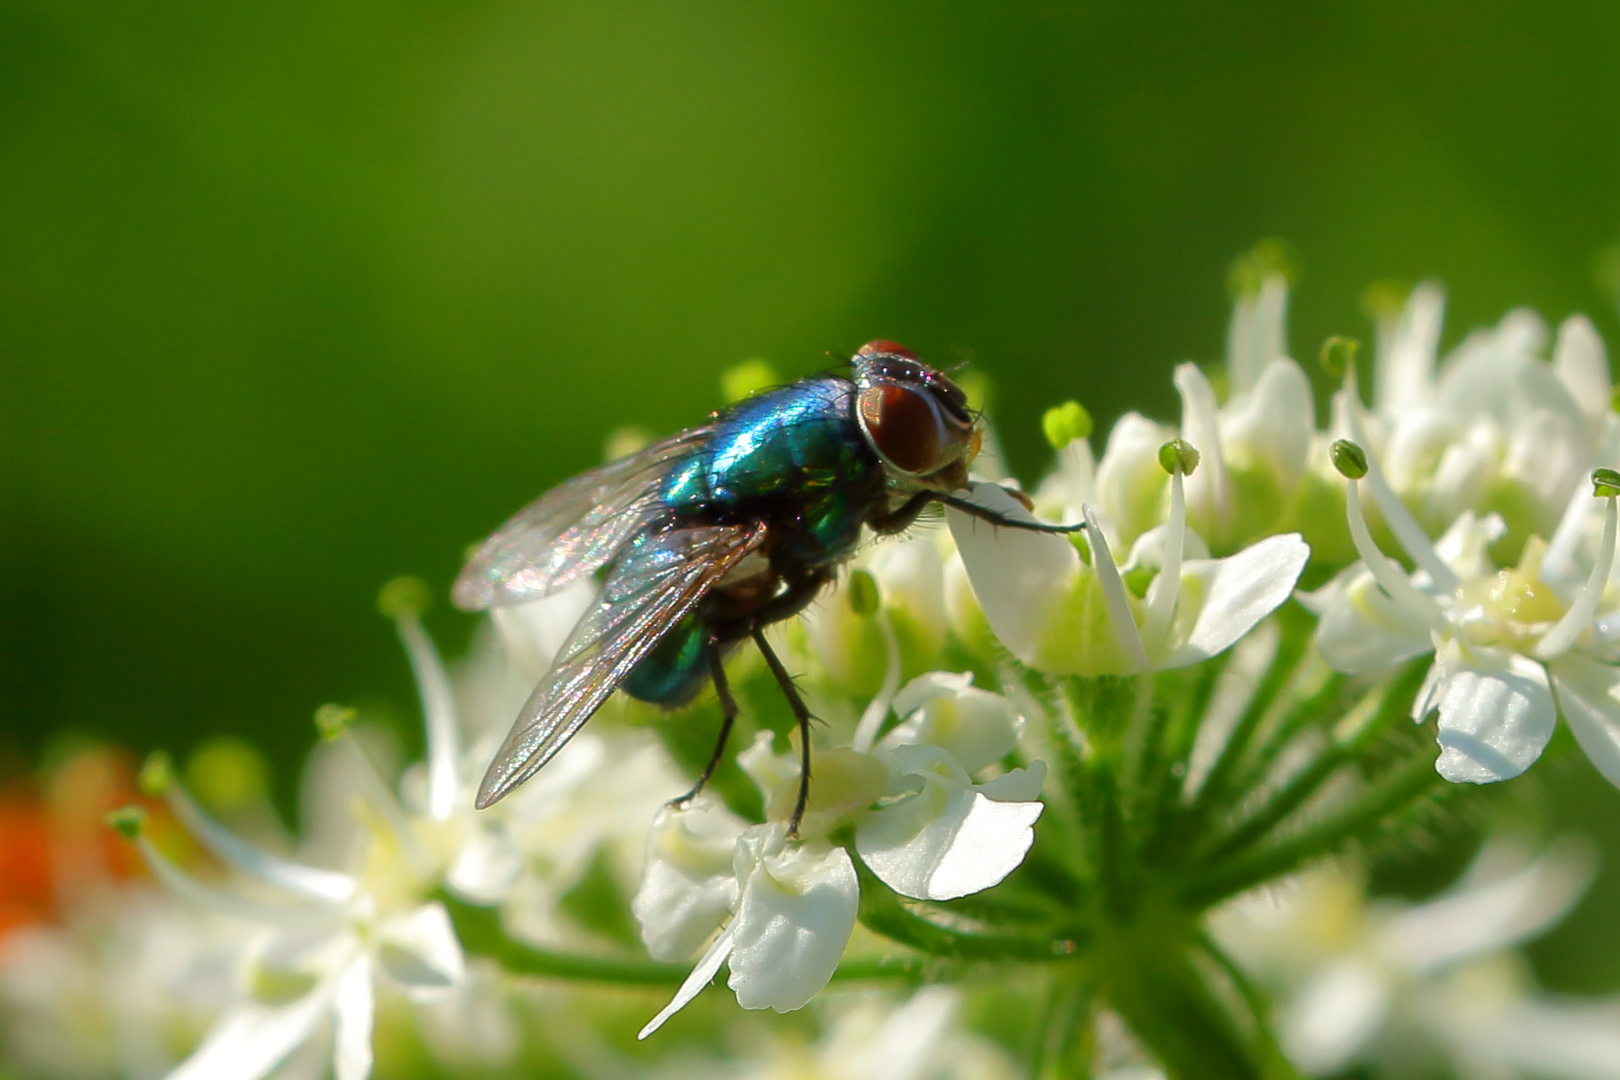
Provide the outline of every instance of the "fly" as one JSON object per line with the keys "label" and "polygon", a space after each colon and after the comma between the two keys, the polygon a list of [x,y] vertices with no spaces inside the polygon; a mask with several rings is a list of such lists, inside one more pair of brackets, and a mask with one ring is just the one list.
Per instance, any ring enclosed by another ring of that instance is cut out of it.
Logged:
{"label": "fly", "polygon": [[603,570],[602,592],[569,634],[548,672],[527,700],[481,783],[475,806],[490,807],[541,769],[616,690],[669,709],[685,704],[712,681],[723,716],[713,756],[684,802],[702,790],[720,760],[737,711],[723,667],[727,653],[750,638],[760,651],[799,724],[802,752],[800,787],[788,831],[796,833],[807,802],[810,772],[809,709],[764,635],[764,628],[803,611],[857,549],[863,527],[883,536],[904,532],[930,504],[943,504],[998,525],[1035,531],[1070,532],[1082,528],[1009,519],[962,497],[983,430],[960,387],[898,344],[879,340],[863,345],[852,358],[850,376],[820,375],[757,394],[691,428],[561,484],[515,515],[476,551],[453,585],[458,607],[477,610],[537,600]]}

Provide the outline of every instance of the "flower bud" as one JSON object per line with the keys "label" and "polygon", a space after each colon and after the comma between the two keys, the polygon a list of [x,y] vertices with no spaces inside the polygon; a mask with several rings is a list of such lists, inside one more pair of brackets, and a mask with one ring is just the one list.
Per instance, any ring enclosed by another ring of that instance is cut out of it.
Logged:
{"label": "flower bud", "polygon": [[1190,443],[1178,438],[1165,443],[1160,449],[1158,456],[1159,464],[1167,474],[1174,475],[1179,472],[1184,476],[1191,476],[1196,469],[1200,459],[1199,453]]}
{"label": "flower bud", "polygon": [[1047,410],[1042,419],[1043,431],[1049,444],[1057,451],[1061,451],[1074,441],[1088,438],[1093,429],[1093,421],[1087,410],[1076,401],[1071,400]]}
{"label": "flower bud", "polygon": [[1368,461],[1365,453],[1360,446],[1353,442],[1341,439],[1334,442],[1330,449],[1331,458],[1336,469],[1348,479],[1359,480],[1366,476],[1368,471]]}
{"label": "flower bud", "polygon": [[430,589],[419,577],[402,576],[387,583],[380,591],[378,597],[378,609],[385,617],[420,616],[430,605]]}

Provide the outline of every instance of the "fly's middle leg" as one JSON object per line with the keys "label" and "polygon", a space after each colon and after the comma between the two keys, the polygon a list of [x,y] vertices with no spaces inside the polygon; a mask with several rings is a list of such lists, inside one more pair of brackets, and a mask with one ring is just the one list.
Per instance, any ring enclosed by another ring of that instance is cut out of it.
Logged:
{"label": "fly's middle leg", "polygon": [[681,809],[699,795],[709,781],[722,758],[738,711],[724,668],[721,647],[712,635],[705,646],[711,677],[715,687],[722,714],[722,720],[716,743],[712,755],[693,788],[686,793],[672,800],[670,805]]}
{"label": "fly's middle leg", "polygon": [[752,632],[752,637],[788,702],[797,721],[801,740],[801,776],[796,802],[788,824],[788,835],[796,837],[807,804],[811,771],[810,722],[813,717],[792,679],[767,641],[761,628],[756,626]]}

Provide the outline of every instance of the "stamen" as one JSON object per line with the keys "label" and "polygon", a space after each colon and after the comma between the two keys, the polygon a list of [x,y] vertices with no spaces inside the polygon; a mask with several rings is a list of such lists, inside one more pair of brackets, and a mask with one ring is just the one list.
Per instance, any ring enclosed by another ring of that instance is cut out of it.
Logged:
{"label": "stamen", "polygon": [[442,659],[420,621],[420,614],[427,604],[428,590],[419,579],[406,577],[393,580],[379,594],[379,609],[394,620],[408,658],[421,701],[425,723],[428,773],[427,798],[429,819],[436,821],[448,821],[461,794],[457,769],[460,754],[458,743],[459,726],[453,691]]}
{"label": "stamen", "polygon": [[1617,522],[1620,518],[1615,495],[1606,495],[1605,521],[1597,558],[1588,579],[1561,620],[1539,641],[1534,650],[1535,657],[1542,660],[1551,660],[1568,650],[1583,631],[1591,625],[1613,569],[1616,549]]}
{"label": "stamen", "polygon": [[260,903],[220,891],[197,880],[174,863],[155,846],[144,832],[144,814],[127,809],[110,816],[109,821],[117,830],[134,844],[156,879],[181,898],[213,912],[249,921],[281,926],[304,927],[332,922],[343,917],[331,904],[276,905]]}
{"label": "stamen", "polygon": [[316,710],[316,725],[323,738],[343,746],[355,764],[364,799],[380,816],[415,871],[424,876],[432,873],[432,863],[399,803],[350,729],[356,714],[352,708],[329,704]]}
{"label": "stamen", "polygon": [[1550,540],[1542,562],[1543,578],[1557,589],[1560,579],[1566,579],[1572,575],[1576,553],[1588,514],[1592,506],[1592,496],[1578,483]]}
{"label": "stamen", "polygon": [[1146,671],[1150,666],[1139,631],[1130,608],[1125,587],[1094,509],[1088,504],[1081,506],[1087,526],[1087,535],[1092,551],[1092,566],[1102,590],[1106,606],[1120,646],[1137,671]]}
{"label": "stamen", "polygon": [[872,698],[863,712],[852,737],[851,748],[860,753],[869,753],[890,710],[901,681],[901,655],[898,640],[887,612],[880,608],[875,614],[875,620],[884,640],[886,661],[885,674],[877,695]]}
{"label": "stamen", "polygon": [[305,865],[262,850],[238,837],[206,812],[176,779],[167,755],[156,753],[149,758],[140,774],[141,786],[150,794],[163,797],[177,818],[196,839],[222,861],[259,880],[312,900],[341,903],[352,897],[357,887],[355,879],[343,873]]}
{"label": "stamen", "polygon": [[[1445,593],[1455,592],[1459,585],[1458,577],[1441,559],[1432,543],[1405,505],[1389,485],[1376,461],[1369,454],[1366,480],[1380,513],[1397,540],[1419,568],[1426,572],[1437,589]],[[1353,441],[1364,447],[1369,445],[1359,397],[1341,391],[1334,396],[1334,405]]]}
{"label": "stamen", "polygon": [[[1195,468],[1198,457],[1196,451],[1182,443],[1180,448],[1171,442],[1161,451],[1160,462],[1169,465],[1171,492],[1171,504],[1165,546],[1159,573],[1151,591],[1142,639],[1158,646],[1169,630],[1179,595],[1180,577],[1186,526],[1184,472],[1191,472],[1184,464],[1189,457]],[[1181,446],[1192,453],[1181,453]]]}
{"label": "stamen", "polygon": [[1432,628],[1441,628],[1445,622],[1444,613],[1435,598],[1416,588],[1406,576],[1404,571],[1378,548],[1371,537],[1362,512],[1359,493],[1360,480],[1350,479],[1346,489],[1346,512],[1352,539],[1358,553],[1375,580],[1395,602],[1421,618]]}
{"label": "stamen", "polygon": [[1182,412],[1182,439],[1202,449],[1207,479],[1204,486],[1212,500],[1216,525],[1224,528],[1230,516],[1231,493],[1219,432],[1218,408],[1212,386],[1195,364],[1183,363],[1175,369],[1174,382],[1181,396]]}

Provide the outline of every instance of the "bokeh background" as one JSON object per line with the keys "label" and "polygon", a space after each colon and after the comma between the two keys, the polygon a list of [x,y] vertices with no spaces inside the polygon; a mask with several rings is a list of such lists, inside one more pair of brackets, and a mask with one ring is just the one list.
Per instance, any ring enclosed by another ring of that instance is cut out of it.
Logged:
{"label": "bokeh background", "polygon": [[[940,361],[970,360],[995,383],[995,411],[1014,467],[1030,479],[1045,465],[1039,410],[1076,396],[1104,423],[1130,406],[1173,417],[1170,365],[1221,353],[1229,260],[1264,236],[1288,240],[1302,265],[1290,338],[1306,361],[1329,333],[1368,334],[1360,297],[1372,281],[1438,276],[1450,289],[1446,342],[1522,303],[1556,320],[1579,309],[1620,344],[1606,251],[1620,236],[1620,6],[1598,0],[1198,4],[617,2],[201,0],[0,0],[0,760],[21,771],[76,734],[181,750],[223,732],[261,744],[288,784],[310,740],[310,709],[328,699],[414,707],[407,669],[373,599],[381,582],[407,571],[446,588],[466,546],[547,486],[598,461],[606,432],[625,423],[664,433],[693,422],[718,403],[718,373],[745,357],[765,357],[787,376],[821,368],[869,337],[893,337]],[[1590,938],[1620,901],[1612,870],[1578,917],[1539,947],[1556,984],[1593,990],[1620,987],[1620,958],[1592,959]],[[1559,813],[1586,822],[1620,820],[1616,793],[1582,775],[1569,781]],[[456,652],[474,624],[441,604],[429,625]]]}

